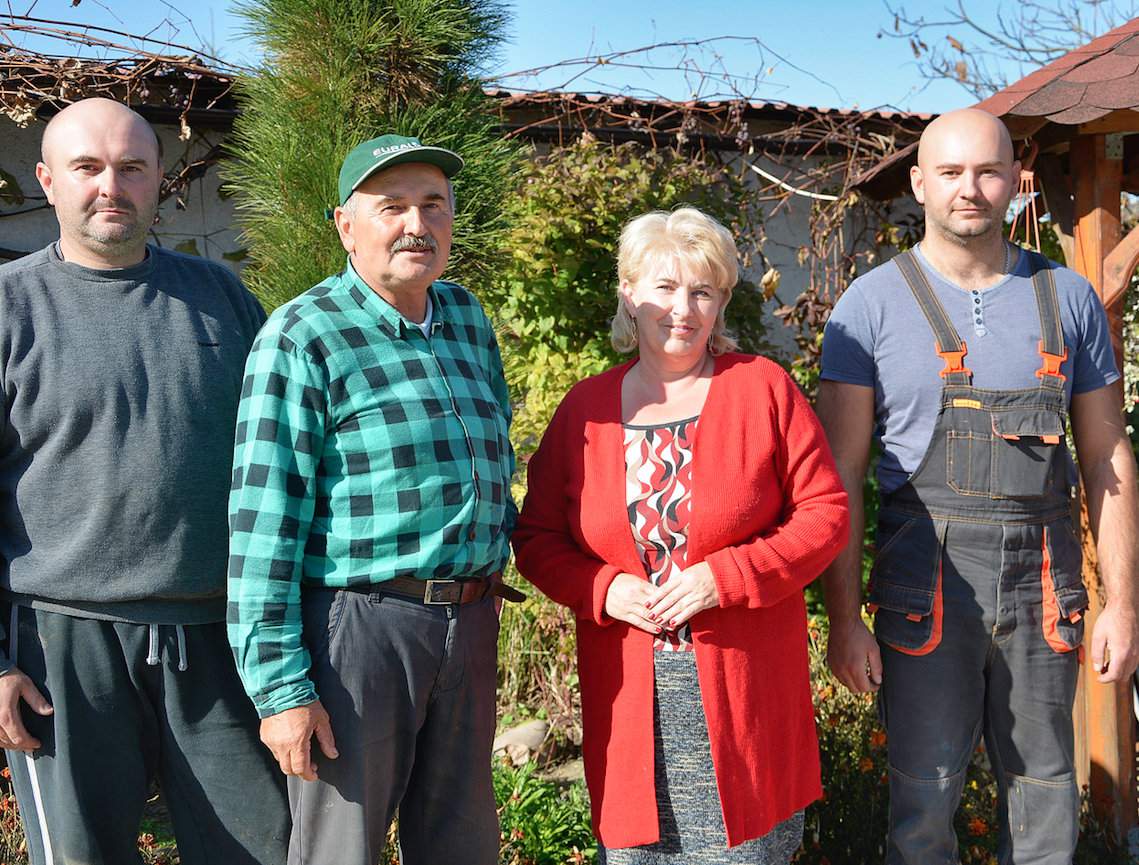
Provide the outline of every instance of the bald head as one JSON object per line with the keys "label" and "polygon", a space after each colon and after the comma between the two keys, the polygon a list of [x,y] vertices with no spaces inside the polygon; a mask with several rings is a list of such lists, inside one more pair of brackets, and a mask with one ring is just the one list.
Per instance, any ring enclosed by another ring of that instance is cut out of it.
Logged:
{"label": "bald head", "polygon": [[78,101],[63,109],[49,121],[44,131],[41,143],[41,160],[50,165],[57,156],[62,142],[73,140],[78,130],[84,132],[94,129],[113,129],[119,134],[126,132],[129,137],[149,141],[154,149],[153,155],[157,164],[160,146],[156,135],[148,123],[138,114],[123,104],[109,99],[98,97]]}
{"label": "bald head", "polygon": [[958,153],[962,151],[975,152],[983,151],[986,155],[994,155],[1010,166],[1014,160],[1013,143],[1007,128],[1002,121],[986,111],[973,108],[967,108],[946,113],[938,117],[927,126],[919,140],[918,157],[919,166],[932,165],[945,156]]}

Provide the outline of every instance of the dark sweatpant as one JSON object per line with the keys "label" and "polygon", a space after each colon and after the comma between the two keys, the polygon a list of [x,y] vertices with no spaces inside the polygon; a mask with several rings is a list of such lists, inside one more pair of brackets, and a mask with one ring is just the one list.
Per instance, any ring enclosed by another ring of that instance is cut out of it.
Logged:
{"label": "dark sweatpant", "polygon": [[17,606],[9,618],[9,655],[53,704],[55,714],[42,718],[23,706],[24,723],[44,745],[33,754],[7,751],[32,865],[128,865],[141,862],[137,849],[139,826],[151,779],[157,775],[170,813],[183,865],[281,865],[286,859],[288,812],[283,777],[257,737],[257,717],[240,684],[222,623],[176,627],[100,621]]}
{"label": "dark sweatpant", "polygon": [[288,778],[294,825],[289,851],[289,865],[376,865],[383,849],[388,828],[398,808],[401,861],[406,865],[497,865],[499,830],[491,777],[491,749],[494,733],[498,619],[492,597],[466,605],[431,605],[383,593],[316,590],[303,595],[304,637],[312,656],[310,675],[328,715],[340,757],[328,761],[317,750],[318,781]]}

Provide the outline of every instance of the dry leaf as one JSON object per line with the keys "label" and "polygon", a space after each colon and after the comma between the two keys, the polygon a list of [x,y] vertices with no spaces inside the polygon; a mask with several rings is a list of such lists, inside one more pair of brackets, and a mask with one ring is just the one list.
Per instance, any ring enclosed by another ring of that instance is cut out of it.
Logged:
{"label": "dry leaf", "polygon": [[960,60],[955,65],[955,74],[958,81],[963,83],[967,81],[968,75],[968,67],[964,60]]}
{"label": "dry leaf", "polygon": [[958,40],[951,35],[947,35],[947,39],[951,46],[959,52],[964,54],[965,50],[963,44]]}
{"label": "dry leaf", "polygon": [[760,286],[763,295],[766,300],[770,300],[775,294],[778,288],[781,277],[779,271],[774,268],[769,268],[763,275],[760,281]]}

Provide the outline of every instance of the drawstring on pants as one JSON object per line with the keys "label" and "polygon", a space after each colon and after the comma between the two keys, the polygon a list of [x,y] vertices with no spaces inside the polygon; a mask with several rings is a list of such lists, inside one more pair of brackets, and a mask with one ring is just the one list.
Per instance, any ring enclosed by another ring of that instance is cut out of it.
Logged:
{"label": "drawstring on pants", "polygon": [[187,648],[184,627],[181,625],[176,625],[176,633],[178,654],[179,658],[177,667],[179,671],[186,671],[188,667]]}
{"label": "drawstring on pants", "polygon": [[[149,642],[146,663],[151,666],[157,666],[160,662],[159,637],[159,625],[152,623],[149,627]],[[178,660],[177,669],[185,672],[188,668],[188,653],[184,625],[175,625]]]}
{"label": "drawstring on pants", "polygon": [[158,641],[159,639],[159,626],[152,623],[149,627],[149,639],[148,654],[146,659],[146,663],[151,666],[157,666],[160,662]]}

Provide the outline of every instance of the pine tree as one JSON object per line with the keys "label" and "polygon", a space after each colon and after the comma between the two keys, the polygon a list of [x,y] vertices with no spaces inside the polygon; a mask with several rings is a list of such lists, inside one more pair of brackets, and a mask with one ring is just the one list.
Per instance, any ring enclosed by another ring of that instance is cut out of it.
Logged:
{"label": "pine tree", "polygon": [[454,244],[446,277],[460,281],[477,292],[493,272],[504,225],[503,199],[507,196],[517,158],[515,148],[503,140],[478,78],[494,55],[506,21],[505,9],[493,0],[242,0],[237,9],[265,54],[262,68],[237,84],[242,102],[223,175],[236,199],[237,219],[249,248],[250,262],[242,276],[268,309],[283,303],[344,266],[345,254],[325,210],[337,204],[336,176],[344,156],[355,144],[384,133],[411,135],[462,154],[467,164],[454,181],[457,204]]}

